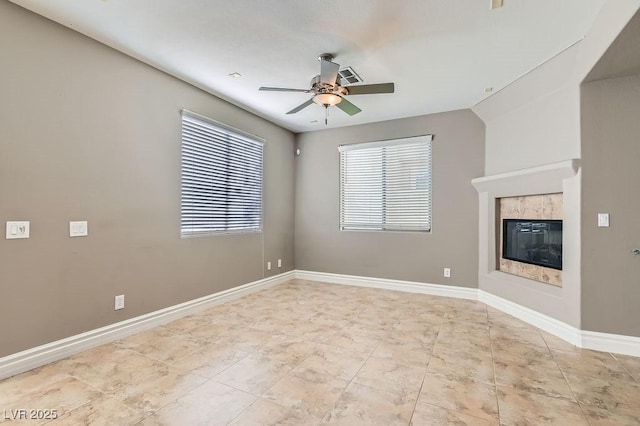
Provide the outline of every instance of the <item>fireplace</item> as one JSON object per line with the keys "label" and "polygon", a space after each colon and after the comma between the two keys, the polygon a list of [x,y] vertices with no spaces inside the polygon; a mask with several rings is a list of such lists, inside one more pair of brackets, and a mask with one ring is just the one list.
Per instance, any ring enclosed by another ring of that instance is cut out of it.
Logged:
{"label": "fireplace", "polygon": [[509,260],[562,270],[562,220],[518,219],[503,219],[502,257]]}

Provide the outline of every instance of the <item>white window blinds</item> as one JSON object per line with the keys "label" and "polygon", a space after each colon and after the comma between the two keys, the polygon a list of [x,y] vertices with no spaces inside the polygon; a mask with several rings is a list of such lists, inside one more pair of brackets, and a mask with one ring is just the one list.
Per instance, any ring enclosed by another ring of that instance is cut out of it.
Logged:
{"label": "white window blinds", "polygon": [[191,112],[182,110],[181,232],[182,236],[206,235],[216,233],[261,231],[262,219],[263,153],[263,141],[255,137],[215,122]]}
{"label": "white window blinds", "polygon": [[431,143],[432,135],[402,139],[340,146],[340,229],[347,230],[431,231],[432,204]]}

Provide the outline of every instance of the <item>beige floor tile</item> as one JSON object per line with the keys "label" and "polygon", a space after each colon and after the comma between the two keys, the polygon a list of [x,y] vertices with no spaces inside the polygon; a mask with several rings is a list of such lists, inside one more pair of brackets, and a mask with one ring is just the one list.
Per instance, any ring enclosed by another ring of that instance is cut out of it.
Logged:
{"label": "beige floor tile", "polygon": [[399,394],[403,394],[416,399],[422,383],[426,369],[426,364],[421,365],[408,363],[397,359],[386,358],[382,358],[371,356],[357,373],[354,380],[357,383],[367,386],[390,391]]}
{"label": "beige floor tile", "polygon": [[172,368],[165,374],[159,377],[152,377],[133,384],[124,385],[111,395],[122,401],[128,406],[137,410],[141,410],[148,414],[150,414],[156,411],[204,383],[207,379],[201,376],[186,373]]}
{"label": "beige floor tile", "polygon": [[524,366],[541,367],[551,369],[558,369],[558,365],[553,357],[549,348],[540,346],[525,344],[527,343],[518,343],[503,341],[494,341],[492,344],[493,357],[497,360],[503,361],[505,364]]}
{"label": "beige floor tile", "polygon": [[200,327],[204,325],[210,324],[208,317],[203,315],[190,315],[183,317],[166,324],[163,326],[165,329],[173,331],[177,333],[187,333],[191,330]]}
{"label": "beige floor tile", "polygon": [[434,349],[438,347],[454,350],[458,350],[473,353],[477,353],[485,355],[491,355],[492,352],[491,347],[491,341],[482,337],[471,337],[467,338],[460,336],[456,337],[452,336],[446,336],[438,336]]}
{"label": "beige floor tile", "polygon": [[361,318],[358,318],[345,325],[341,330],[349,333],[373,335],[380,338],[385,337],[390,333],[391,325],[392,324],[388,323],[383,325],[377,325],[369,321],[365,321]]}
{"label": "beige floor tile", "polygon": [[528,392],[537,393],[556,398],[562,398],[576,402],[573,393],[564,377],[558,368],[550,369],[532,365],[526,366],[514,365],[495,360],[495,371],[496,383],[500,385],[513,387],[515,392]]}
{"label": "beige floor tile", "polygon": [[294,338],[288,338],[283,340],[272,343],[256,351],[256,353],[271,359],[277,360],[286,363],[291,367],[295,367],[303,361],[309,356],[314,353],[317,347],[315,343]]}
{"label": "beige floor tile", "polygon": [[373,335],[339,330],[322,343],[332,346],[357,352],[367,356],[375,351],[382,341],[380,337]]}
{"label": "beige floor tile", "polygon": [[403,330],[394,328],[390,329],[386,335],[381,336],[383,341],[394,342],[413,342],[420,343],[425,346],[433,346],[437,340],[440,328],[440,326],[430,326],[422,330]]}
{"label": "beige floor tile", "polygon": [[293,373],[286,376],[278,382],[264,394],[263,398],[275,402],[282,406],[289,408],[302,415],[316,417],[318,422],[333,406],[336,401],[349,383],[349,381],[337,377],[319,373],[312,370],[298,370]]}
{"label": "beige floor tile", "polygon": [[335,376],[350,380],[352,379],[365,362],[366,357],[360,353],[346,350],[328,345],[319,344],[313,354],[306,358],[297,368],[301,370],[309,369],[317,372]]}
{"label": "beige floor tile", "polygon": [[559,425],[570,425],[572,426],[589,425],[580,407],[577,403],[564,399],[550,397],[536,393],[522,392],[515,391],[510,387],[505,387],[498,385],[498,397],[500,413],[500,419],[501,425],[538,425],[542,424]]}
{"label": "beige floor tile", "polygon": [[468,322],[472,322],[478,324],[482,324],[487,323],[488,319],[487,316],[486,311],[481,310],[479,311],[475,310],[468,311],[464,309],[452,309],[445,312],[445,321]]}
{"label": "beige floor tile", "polygon": [[640,411],[617,410],[603,409],[588,405],[583,404],[582,408],[591,426],[634,425],[640,425]]}
{"label": "beige floor tile", "polygon": [[151,380],[155,378],[160,378],[170,373],[171,368],[166,364],[128,349],[126,355],[112,359],[107,358],[103,361],[96,359],[86,358],[72,359],[67,362],[64,367],[71,375],[108,394],[113,394],[130,385],[146,380]]}
{"label": "beige floor tile", "polygon": [[118,343],[114,342],[93,348],[59,361],[58,365],[64,365],[69,361],[81,363],[83,362],[89,364],[106,361],[116,360],[131,354],[131,350],[121,347]]}
{"label": "beige floor tile", "polygon": [[317,418],[309,416],[305,416],[293,410],[286,408],[271,401],[259,399],[232,421],[229,425],[238,426],[314,426],[320,422]]}
{"label": "beige floor tile", "polygon": [[413,333],[430,335],[436,333],[440,330],[442,321],[435,324],[432,323],[414,316],[409,312],[405,312],[403,317],[397,318],[390,328],[391,332],[411,332]]}
{"label": "beige floor tile", "polygon": [[630,378],[626,379],[605,378],[590,376],[583,376],[572,374],[564,374],[577,399],[580,403],[604,409],[633,411],[640,414],[640,385]]}
{"label": "beige floor tile", "polygon": [[640,382],[640,357],[627,356],[623,355],[619,355],[615,354],[614,356],[634,378],[638,382]]}
{"label": "beige floor tile", "polygon": [[460,323],[456,324],[449,322],[443,325],[437,337],[435,344],[440,347],[444,347],[453,350],[460,350],[475,353],[481,353],[491,355],[491,343],[488,327],[474,328]]}
{"label": "beige floor tile", "polygon": [[186,356],[171,364],[172,366],[204,377],[211,378],[248,356],[250,354],[225,345],[218,344],[214,344],[209,347],[203,349]]}
{"label": "beige floor tile", "polygon": [[333,408],[323,419],[322,424],[343,425],[347,426],[364,425],[376,426],[407,425],[410,420],[415,403],[415,398],[409,398],[405,395],[373,388],[355,383],[352,383],[341,396]]}
{"label": "beige floor tile", "polygon": [[478,335],[489,338],[489,322],[476,322],[464,320],[453,320],[449,319],[442,322],[440,329],[440,334],[451,334]]}
{"label": "beige floor tile", "polygon": [[409,426],[496,426],[499,424],[497,420],[489,420],[471,416],[444,408],[420,402],[418,401]]}
{"label": "beige floor tile", "polygon": [[140,347],[148,346],[165,338],[176,335],[175,331],[167,329],[163,326],[159,326],[130,336],[120,340],[115,341],[114,344],[122,348],[136,350]]}
{"label": "beige floor tile", "polygon": [[55,363],[40,367],[4,380],[0,381],[0,399],[5,405],[9,405],[14,399],[19,399],[28,394],[51,385],[58,382],[71,378],[67,371],[60,367],[60,363]]}
{"label": "beige floor tile", "polygon": [[609,353],[600,352],[576,348],[576,349],[570,352],[560,351],[552,349],[553,356],[557,364],[564,373],[587,375],[598,377],[605,379],[628,378],[632,378],[622,364]]}
{"label": "beige floor tile", "polygon": [[215,376],[213,380],[256,395],[260,396],[291,371],[292,367],[285,362],[256,354],[252,354],[244,358],[225,370]]}
{"label": "beige floor tile", "polygon": [[433,345],[428,345],[416,340],[392,340],[388,339],[381,342],[376,348],[372,355],[376,357],[394,359],[412,363],[427,365],[431,357],[433,349]]}
{"label": "beige floor tile", "polygon": [[490,335],[492,342],[502,342],[509,344],[519,343],[539,346],[545,349],[547,346],[545,341],[537,330],[533,330],[520,328],[512,328],[495,325],[490,325]]}
{"label": "beige floor tile", "polygon": [[541,330],[540,329],[540,333],[543,337],[548,347],[553,350],[553,349],[563,351],[568,351],[579,350],[581,349],[572,344],[556,336]]}
{"label": "beige floor tile", "polygon": [[181,331],[176,329],[175,333],[198,340],[204,340],[213,343],[217,342],[221,337],[236,333],[246,328],[247,326],[239,322],[222,319],[220,320],[214,320],[207,324]]}
{"label": "beige floor tile", "polygon": [[189,355],[194,352],[202,350],[213,344],[205,340],[198,340],[182,335],[172,335],[149,343],[148,345],[139,345],[135,350],[151,358],[168,363],[174,362]]}
{"label": "beige floor tile", "polygon": [[[13,410],[26,409],[28,417],[31,417],[31,410],[36,410],[36,418],[38,411],[55,411],[56,417],[62,417],[70,411],[101,397],[101,393],[88,385],[74,378],[70,377],[53,383],[29,393],[22,394],[20,397],[3,401],[5,418],[0,421],[6,420],[6,412]],[[38,420],[34,422],[26,422],[32,424],[42,424],[47,422]],[[16,424],[10,420],[10,424]]]}
{"label": "beige floor tile", "polygon": [[225,385],[211,381],[198,387],[161,409],[145,420],[143,424],[148,425],[226,425],[241,413],[255,401],[257,397]]}
{"label": "beige floor tile", "polygon": [[494,325],[513,328],[518,328],[532,330],[537,330],[536,328],[529,324],[517,318],[507,314],[503,312],[490,307],[488,307],[488,319],[490,325]]}
{"label": "beige floor tile", "polygon": [[114,398],[104,395],[96,399],[69,412],[49,424],[55,425],[85,425],[100,426],[123,425],[133,425],[142,420],[145,416],[144,412],[130,408],[123,403]]}
{"label": "beige floor tile", "polygon": [[469,379],[461,380],[427,373],[424,380],[420,394],[419,399],[421,403],[435,405],[471,416],[493,421],[498,420],[498,410],[495,387],[484,383],[478,383]]}
{"label": "beige floor tile", "polygon": [[491,356],[485,353],[479,352],[473,353],[447,349],[436,345],[431,357],[428,367],[428,372],[430,373],[462,379],[468,378],[474,381],[484,383],[491,385],[495,385],[494,368]]}
{"label": "beige floor tile", "polygon": [[232,348],[246,352],[254,352],[274,342],[280,341],[282,337],[280,334],[270,333],[252,329],[246,328],[233,331],[220,337],[215,343],[220,345],[224,345]]}

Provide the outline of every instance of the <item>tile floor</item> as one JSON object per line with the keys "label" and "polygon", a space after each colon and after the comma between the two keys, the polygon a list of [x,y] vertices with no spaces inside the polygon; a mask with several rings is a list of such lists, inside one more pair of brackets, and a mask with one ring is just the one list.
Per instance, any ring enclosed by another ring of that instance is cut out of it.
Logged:
{"label": "tile floor", "polygon": [[58,418],[47,424],[162,425],[316,425],[321,424],[364,425],[506,425],[539,424],[576,425],[640,425],[640,359],[580,349],[479,302],[295,280],[172,322],[0,382],[0,424],[24,424],[29,422],[10,420],[17,410],[57,410]]}

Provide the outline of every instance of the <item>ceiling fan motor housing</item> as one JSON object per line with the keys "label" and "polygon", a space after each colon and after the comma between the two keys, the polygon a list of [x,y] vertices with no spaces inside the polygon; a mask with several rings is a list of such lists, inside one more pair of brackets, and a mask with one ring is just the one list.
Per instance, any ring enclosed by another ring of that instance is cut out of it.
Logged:
{"label": "ceiling fan motor housing", "polygon": [[339,81],[334,85],[329,84],[321,82],[321,76],[317,75],[312,79],[310,83],[311,87],[311,91],[316,94],[329,93],[339,95],[343,95],[347,94],[347,90],[339,85]]}

